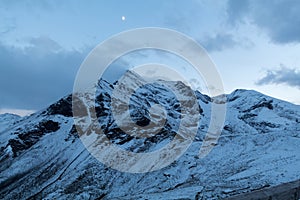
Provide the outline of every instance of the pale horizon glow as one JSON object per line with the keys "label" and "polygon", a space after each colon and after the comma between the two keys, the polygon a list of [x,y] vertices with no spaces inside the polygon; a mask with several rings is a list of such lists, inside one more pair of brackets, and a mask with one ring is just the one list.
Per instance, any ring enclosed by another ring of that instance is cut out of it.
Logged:
{"label": "pale horizon glow", "polygon": [[8,114],[6,113],[18,115],[22,117],[30,115],[36,112],[36,110],[32,110],[16,109],[0,109],[0,114]]}

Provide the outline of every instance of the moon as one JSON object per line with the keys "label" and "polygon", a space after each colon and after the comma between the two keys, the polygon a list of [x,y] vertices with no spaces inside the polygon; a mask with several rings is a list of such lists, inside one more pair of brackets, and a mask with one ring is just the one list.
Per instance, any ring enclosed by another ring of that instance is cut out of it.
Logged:
{"label": "moon", "polygon": [[125,19],[125,16],[123,16],[121,17],[122,21],[125,21],[126,17]]}

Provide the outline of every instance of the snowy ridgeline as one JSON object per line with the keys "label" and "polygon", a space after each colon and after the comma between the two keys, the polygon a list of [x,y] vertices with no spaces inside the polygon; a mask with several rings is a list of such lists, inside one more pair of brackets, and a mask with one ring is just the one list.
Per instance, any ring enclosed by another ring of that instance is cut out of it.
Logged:
{"label": "snowy ridgeline", "polygon": [[[21,118],[11,115],[0,115],[0,199],[134,199],[219,199],[274,186],[300,179],[300,107],[296,105],[266,96],[255,91],[237,90],[227,96],[227,116],[221,136],[213,150],[205,158],[199,158],[198,153],[206,133],[210,119],[210,111],[212,102],[209,97],[196,92],[201,114],[200,125],[194,141],[184,155],[167,167],[157,171],[139,174],[124,173],[112,169],[102,164],[90,155],[81,142],[73,124],[71,96],[67,96],[49,107],[30,116]],[[172,140],[180,122],[180,106],[172,94],[159,84],[150,84],[135,93],[131,101],[132,111],[131,115],[139,123],[147,123],[148,117],[146,111],[153,102],[159,103],[166,108],[168,116],[166,124],[158,135],[154,137],[143,139],[137,139],[126,134],[120,130],[113,120],[110,109],[111,92],[114,86],[103,80],[99,84],[98,94],[96,102],[99,122],[105,129],[105,133],[111,141],[122,148],[136,152],[146,152],[154,150]],[[129,85],[134,83],[139,77],[134,77]]]}

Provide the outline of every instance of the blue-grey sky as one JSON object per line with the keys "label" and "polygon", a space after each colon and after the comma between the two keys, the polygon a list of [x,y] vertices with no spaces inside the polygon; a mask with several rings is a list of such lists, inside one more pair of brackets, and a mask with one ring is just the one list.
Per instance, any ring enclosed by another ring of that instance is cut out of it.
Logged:
{"label": "blue-grey sky", "polygon": [[[205,48],[216,65],[223,79],[226,92],[229,93],[238,88],[254,89],[277,98],[300,104],[300,18],[299,14],[300,6],[300,1],[294,0],[243,0],[217,0],[213,1],[205,0],[147,0],[143,1],[135,0],[124,1],[118,0],[103,1],[97,0],[86,1],[80,0],[51,1],[41,0],[26,0],[22,1],[8,0],[0,0],[0,113],[9,111],[21,114],[44,108],[66,94],[71,93],[75,75],[81,63],[92,48],[109,37],[122,31],[144,27],[158,27],[174,29],[188,35],[196,40]],[[126,20],[121,20],[123,15]]]}

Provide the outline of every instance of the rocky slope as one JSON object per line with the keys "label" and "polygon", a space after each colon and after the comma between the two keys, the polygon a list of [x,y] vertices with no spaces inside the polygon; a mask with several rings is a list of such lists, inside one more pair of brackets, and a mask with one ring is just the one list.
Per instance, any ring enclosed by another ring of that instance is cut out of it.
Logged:
{"label": "rocky slope", "polygon": [[[227,116],[221,136],[212,151],[205,158],[199,158],[198,154],[207,130],[210,119],[211,98],[195,91],[199,103],[200,125],[193,143],[181,157],[170,165],[160,170],[147,173],[125,173],[109,168],[91,156],[82,143],[77,133],[72,116],[72,96],[66,96],[49,107],[30,116],[14,120],[0,116],[1,122],[0,140],[0,199],[7,199],[219,199],[274,186],[300,179],[300,107],[262,94],[255,91],[243,90],[237,90],[227,96]],[[99,122],[105,131],[106,136],[115,144],[125,149],[135,152],[149,152],[157,149],[171,141],[176,133],[180,119],[180,105],[172,93],[160,84],[149,84],[139,89],[133,96],[130,102],[131,116],[138,125],[145,125],[149,123],[149,117],[148,108],[154,103],[158,103],[166,108],[167,120],[161,131],[157,134],[149,138],[138,138],[125,134],[116,124],[112,117],[110,106],[111,94],[115,86],[101,79],[97,92],[96,107]],[[135,76],[130,85],[143,80]],[[4,121],[15,121],[14,123],[3,126]],[[179,81],[178,88],[183,85]]]}

